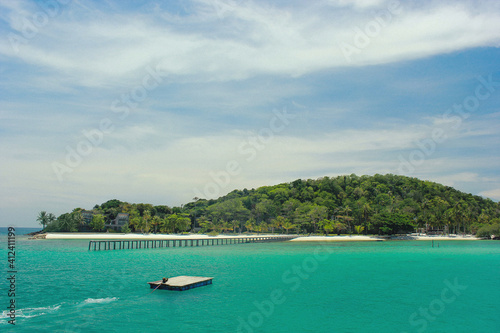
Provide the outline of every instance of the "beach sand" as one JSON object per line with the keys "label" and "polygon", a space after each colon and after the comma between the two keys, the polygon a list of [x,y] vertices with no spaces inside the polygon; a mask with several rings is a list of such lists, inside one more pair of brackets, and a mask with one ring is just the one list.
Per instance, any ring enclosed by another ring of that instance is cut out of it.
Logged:
{"label": "beach sand", "polygon": [[[168,240],[193,239],[232,238],[269,237],[291,236],[289,235],[263,234],[257,235],[225,234],[226,235],[209,236],[205,234],[176,235],[174,234],[140,234],[130,233],[126,234],[120,233],[49,233],[39,235],[35,238],[44,239],[78,239],[101,240],[111,240],[116,239],[125,240],[129,239],[140,240]],[[290,241],[301,242],[336,241],[340,242],[347,241],[374,241],[397,240],[422,240],[426,241],[435,240],[480,240],[480,239],[470,235],[463,236],[457,235],[444,236],[414,235],[391,237],[393,238],[386,237],[355,235],[350,236],[345,235],[341,236],[298,236]]]}
{"label": "beach sand", "polygon": [[402,239],[406,239],[408,238],[411,240],[462,240],[481,240],[481,238],[476,238],[475,236],[471,235],[464,235],[466,236],[459,235],[439,236],[428,236],[430,235],[424,236],[426,235],[415,236],[411,235],[413,236],[402,237]]}
{"label": "beach sand", "polygon": [[453,235],[449,236],[433,236],[425,235],[415,236],[413,235],[388,237],[390,236],[383,237],[371,236],[353,235],[351,236],[316,236],[300,237],[290,240],[293,241],[375,241],[398,240],[415,240],[419,241],[444,240],[480,240],[480,239],[470,235],[464,236],[457,236]]}
{"label": "beach sand", "polygon": [[383,237],[371,236],[354,235],[350,236],[314,236],[300,237],[290,240],[293,241],[375,241],[398,240],[415,240],[419,241],[444,240],[481,240],[471,235],[463,236],[458,236],[454,235],[448,236],[435,236],[423,235],[415,236],[417,235],[400,236],[388,237],[390,236]]}
{"label": "beach sand", "polygon": [[383,241],[386,239],[373,236],[352,235],[354,236],[303,236],[290,240],[293,241],[300,241],[298,242],[309,241],[313,242],[316,241]]}
{"label": "beach sand", "polygon": [[120,233],[47,233],[44,239],[74,239],[109,240],[117,239],[124,240],[130,239],[139,240],[174,240],[197,239],[228,238],[240,238],[263,237],[287,237],[290,235],[272,235],[268,234],[252,235],[228,234],[213,236],[202,234],[178,235],[172,234],[146,234],[126,233],[128,234]]}

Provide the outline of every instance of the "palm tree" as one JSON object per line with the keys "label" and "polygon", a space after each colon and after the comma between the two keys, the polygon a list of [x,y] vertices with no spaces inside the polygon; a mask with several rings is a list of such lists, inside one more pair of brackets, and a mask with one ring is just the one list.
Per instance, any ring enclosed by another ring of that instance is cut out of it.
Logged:
{"label": "palm tree", "polygon": [[341,211],[343,212],[344,216],[342,216],[342,219],[347,223],[349,230],[348,230],[350,235],[351,231],[352,232],[350,224],[350,221],[352,221],[352,219],[353,218],[349,217],[349,213],[353,211],[352,210],[347,204]]}
{"label": "palm tree", "polygon": [[228,231],[232,231],[233,230],[233,226],[231,222],[221,220],[222,222],[222,226],[224,233]]}
{"label": "palm tree", "polygon": [[38,218],[37,216],[37,220],[42,226],[44,230],[46,226],[49,222],[49,213],[48,215],[46,211],[41,211],[39,214]]}
{"label": "palm tree", "polygon": [[50,213],[47,215],[48,221],[47,225],[48,225],[55,221],[56,220],[56,216],[54,214]]}
{"label": "palm tree", "polygon": [[425,230],[427,233],[428,229],[427,211],[427,210],[430,206],[430,202],[428,199],[424,199],[421,205],[421,208],[423,212],[423,218],[424,216],[423,222],[425,222],[426,230]]}
{"label": "palm tree", "polygon": [[233,233],[236,233],[237,228],[240,226],[240,222],[238,220],[234,219],[232,219],[229,223],[231,224],[231,228],[233,231]]}
{"label": "palm tree", "polygon": [[198,225],[203,229],[200,231],[205,232],[210,229],[211,225],[211,222],[204,216],[202,216],[198,218]]}
{"label": "palm tree", "polygon": [[370,214],[372,210],[370,205],[368,203],[364,203],[362,207],[362,212],[365,222],[365,226],[368,227],[368,220],[369,214]]}
{"label": "palm tree", "polygon": [[250,231],[250,232],[255,230],[255,219],[251,218],[250,219],[246,221],[245,226],[245,228],[248,230],[246,231]]}
{"label": "palm tree", "polygon": [[159,226],[160,226],[161,222],[162,221],[160,217],[155,215],[152,219],[151,222],[152,227],[153,225],[153,232],[156,234],[157,231]]}
{"label": "palm tree", "polygon": [[264,232],[268,231],[268,227],[267,223],[263,222],[261,222],[261,223],[254,226],[254,230],[259,234],[262,232]]}
{"label": "palm tree", "polygon": [[281,224],[282,227],[286,230],[286,234],[288,234],[288,230],[291,229],[295,228],[296,226],[296,224],[293,224],[287,217]]}
{"label": "palm tree", "polygon": [[268,224],[269,228],[271,228],[271,233],[274,233],[274,229],[279,227],[279,222],[276,217],[275,219],[271,219],[269,223]]}
{"label": "palm tree", "polygon": [[143,213],[142,223],[141,228],[142,232],[148,234],[150,229],[150,226],[148,226],[148,223],[151,218],[151,214],[149,210],[147,208]]}
{"label": "palm tree", "polygon": [[[457,235],[460,231],[460,225],[462,221],[463,217],[463,213],[461,209],[460,203],[457,203],[452,209],[452,210],[451,214],[454,219],[456,224],[455,228],[455,232]],[[458,233],[457,231],[458,228]]]}
{"label": "palm tree", "polygon": [[327,235],[333,231],[334,229],[334,225],[332,220],[325,219],[320,222],[320,223],[322,227],[325,232],[325,235]]}
{"label": "palm tree", "polygon": [[361,231],[362,233],[365,227],[360,225],[358,225],[354,227],[355,231],[358,235],[361,234]]}

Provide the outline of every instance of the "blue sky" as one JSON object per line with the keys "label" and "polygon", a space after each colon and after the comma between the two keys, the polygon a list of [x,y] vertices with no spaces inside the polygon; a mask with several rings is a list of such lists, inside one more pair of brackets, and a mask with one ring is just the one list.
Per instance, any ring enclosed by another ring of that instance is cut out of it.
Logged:
{"label": "blue sky", "polygon": [[0,133],[2,160],[0,164],[0,225],[34,226],[38,211],[45,210],[58,215],[77,207],[90,208],[109,199],[178,206],[198,197],[211,198],[221,196],[234,189],[251,188],[296,180],[346,174],[401,174],[438,182],[497,201],[500,197],[500,107],[500,2],[494,1],[424,1],[347,0],[301,1],[191,0],[167,1],[18,1],[0,0]]}

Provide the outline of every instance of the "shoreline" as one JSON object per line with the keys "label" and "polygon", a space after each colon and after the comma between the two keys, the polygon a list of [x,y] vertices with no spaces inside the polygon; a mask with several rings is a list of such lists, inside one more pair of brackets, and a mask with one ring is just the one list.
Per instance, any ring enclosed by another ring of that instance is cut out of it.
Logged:
{"label": "shoreline", "polygon": [[[261,235],[247,235],[237,234],[231,235],[225,234],[223,235],[211,236],[204,234],[177,235],[173,234],[135,234],[129,233],[127,234],[117,233],[46,233],[37,235],[30,239],[66,240],[76,239],[85,240],[125,240],[168,240],[191,239],[212,239],[266,237],[288,237],[293,235],[259,234]],[[471,235],[461,236],[457,235],[443,236],[416,235],[398,236],[391,237],[389,236],[365,236],[361,235],[327,236],[298,236],[290,241],[295,242],[320,242],[331,241],[335,242],[372,241],[405,240],[411,241],[452,240],[483,240]]]}
{"label": "shoreline", "polygon": [[40,236],[46,236],[41,239],[77,239],[100,240],[121,240],[125,239],[136,240],[174,240],[197,239],[210,239],[243,238],[266,237],[287,237],[291,235],[264,234],[256,235],[248,235],[236,234],[232,235],[228,234],[214,236],[210,236],[206,234],[191,234],[187,235],[169,234],[146,234],[126,233],[128,234],[120,233],[47,233]]}
{"label": "shoreline", "polygon": [[429,236],[425,235],[415,236],[370,236],[355,235],[351,236],[306,236],[295,238],[290,241],[300,241],[304,242],[311,241],[311,242],[318,241],[331,241],[335,242],[356,241],[421,241],[444,240],[442,241],[451,240],[461,241],[466,240],[482,240],[481,238],[477,238],[474,236],[469,235],[465,236]]}

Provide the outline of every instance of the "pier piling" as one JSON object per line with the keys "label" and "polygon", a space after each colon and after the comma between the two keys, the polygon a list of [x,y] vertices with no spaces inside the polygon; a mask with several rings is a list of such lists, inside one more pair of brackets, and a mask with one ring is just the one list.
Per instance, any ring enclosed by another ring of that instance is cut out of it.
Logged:
{"label": "pier piling", "polygon": [[287,241],[297,237],[288,235],[284,236],[266,236],[244,237],[211,238],[174,239],[152,240],[89,240],[88,251],[113,250],[136,249],[162,248],[179,247],[189,247],[229,245],[252,243]]}

